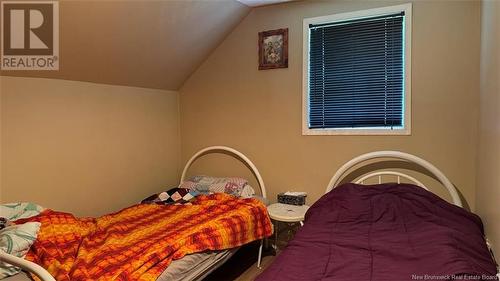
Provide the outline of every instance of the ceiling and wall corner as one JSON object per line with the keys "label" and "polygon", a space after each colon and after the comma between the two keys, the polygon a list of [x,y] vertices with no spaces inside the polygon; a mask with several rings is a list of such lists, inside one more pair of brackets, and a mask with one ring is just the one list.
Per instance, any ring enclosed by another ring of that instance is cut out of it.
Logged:
{"label": "ceiling and wall corner", "polygon": [[53,209],[75,213],[80,216],[97,216],[132,205],[163,188],[177,185],[179,177],[180,140],[179,133],[178,92],[163,90],[101,84],[66,80],[0,76],[0,83],[0,164],[1,202],[34,202]]}
{"label": "ceiling and wall corner", "polygon": [[180,130],[178,92],[164,89],[177,89],[237,24],[247,15],[251,8],[234,0],[206,1],[168,1],[86,1],[60,0],[61,71],[0,71],[0,202],[28,200],[60,210],[72,212],[78,215],[99,215],[125,207],[163,188],[176,185],[178,181],[180,162]]}
{"label": "ceiling and wall corner", "polygon": [[202,1],[137,1],[133,0],[103,1],[61,0],[60,5],[60,71],[1,71],[1,75],[8,76],[49,78],[169,90],[177,90],[236,25],[248,14],[251,8],[234,0]]}

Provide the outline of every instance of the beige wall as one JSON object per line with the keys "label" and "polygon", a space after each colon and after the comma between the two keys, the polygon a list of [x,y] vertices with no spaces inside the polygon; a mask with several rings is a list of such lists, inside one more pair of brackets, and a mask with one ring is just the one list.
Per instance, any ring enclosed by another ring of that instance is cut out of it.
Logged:
{"label": "beige wall", "polygon": [[0,83],[1,103],[1,202],[18,201],[32,201],[54,209],[73,212],[79,215],[98,215],[128,206],[165,187],[174,185],[178,182],[179,135],[178,92],[48,79],[1,77]]}
{"label": "beige wall", "polygon": [[[308,191],[309,195],[308,202],[314,201],[323,194],[325,187],[333,173],[346,161],[359,154],[373,150],[392,149],[410,152],[429,160],[447,174],[473,208],[475,200],[476,143],[479,82],[480,24],[480,1],[417,1],[413,3],[412,86],[412,136],[301,136],[302,84],[302,18],[398,4],[396,1],[304,1],[282,5],[276,5],[254,9],[236,28],[180,89],[182,156],[184,161],[194,152],[202,147],[216,144],[233,146],[248,155],[261,171],[271,199],[275,199],[276,193],[291,189]],[[257,35],[260,31],[289,27],[289,69],[258,71],[257,56]],[[228,166],[221,164],[212,166],[208,158],[200,162],[194,171],[204,173],[217,170],[219,174],[234,174]]]}
{"label": "beige wall", "polygon": [[477,173],[477,183],[476,208],[483,220],[487,234],[494,244],[498,258],[500,254],[500,210],[499,206],[500,200],[500,92],[500,1],[482,1],[481,63],[481,80],[479,138],[479,161]]}

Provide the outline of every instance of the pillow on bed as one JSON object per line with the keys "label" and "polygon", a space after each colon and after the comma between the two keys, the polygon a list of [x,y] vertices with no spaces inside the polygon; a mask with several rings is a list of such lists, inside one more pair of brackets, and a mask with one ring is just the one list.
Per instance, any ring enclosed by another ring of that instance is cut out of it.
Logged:
{"label": "pillow on bed", "polygon": [[[1,230],[0,231],[0,250],[18,257],[24,258],[33,243],[35,242],[40,226],[40,222],[28,222],[23,224],[8,226]],[[17,274],[22,270],[20,268],[0,261],[0,279]]]}
{"label": "pillow on bed", "polygon": [[8,203],[0,205],[0,217],[4,217],[10,221],[12,221],[23,218],[28,218],[40,214],[45,208],[36,204],[27,202],[23,202],[21,203]]}
{"label": "pillow on bed", "polygon": [[184,188],[172,188],[173,189],[153,195],[141,201],[141,203],[146,204],[190,204],[198,194],[197,192]]}
{"label": "pillow on bed", "polygon": [[254,191],[253,187],[248,184],[246,185],[245,185],[240,195],[240,197],[245,198],[251,198],[255,196],[256,196],[255,189]]}
{"label": "pillow on bed", "polygon": [[245,197],[245,198],[253,196],[255,192],[252,187],[248,185],[248,181],[242,178],[236,177],[222,177],[222,178],[206,176],[195,176],[184,182],[179,186],[182,188],[187,188],[198,192],[203,194],[212,193],[225,193],[233,195],[239,197]]}

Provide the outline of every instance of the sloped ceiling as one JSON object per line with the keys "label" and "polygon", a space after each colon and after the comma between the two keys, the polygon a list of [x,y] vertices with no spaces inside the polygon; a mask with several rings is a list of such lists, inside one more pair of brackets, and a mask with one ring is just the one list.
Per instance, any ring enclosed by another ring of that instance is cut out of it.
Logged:
{"label": "sloped ceiling", "polygon": [[90,0],[84,1],[60,0],[60,71],[2,71],[1,75],[51,78],[172,90],[177,90],[190,75],[225,37],[250,11],[249,7],[234,0],[163,0],[159,1],[149,0]]}

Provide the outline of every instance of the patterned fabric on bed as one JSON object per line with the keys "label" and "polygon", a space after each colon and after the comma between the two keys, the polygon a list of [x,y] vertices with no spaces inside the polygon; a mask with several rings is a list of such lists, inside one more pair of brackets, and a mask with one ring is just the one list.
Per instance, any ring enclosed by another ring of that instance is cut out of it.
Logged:
{"label": "patterned fabric on bed", "polygon": [[[29,222],[18,225],[11,225],[6,227],[0,231],[0,251],[2,251],[20,258],[24,258],[26,254],[35,240],[41,224],[37,222]],[[22,270],[18,267],[0,261],[0,279],[17,274]]]}
{"label": "patterned fabric on bed", "polygon": [[146,204],[184,204],[189,205],[195,198],[198,194],[197,192],[186,188],[173,188],[169,190],[162,192],[158,194],[155,194],[141,201],[141,203]]}
{"label": "patterned fabric on bed", "polygon": [[10,221],[18,219],[31,217],[40,214],[45,208],[36,204],[28,202],[21,202],[17,203],[8,203],[0,205],[0,217],[3,217]]}
{"label": "patterned fabric on bed", "polygon": [[77,218],[70,214],[48,210],[28,220],[42,222],[37,241],[33,245],[26,258],[43,266],[58,280],[70,280],[74,281],[93,280],[155,280],[169,264],[172,260],[179,259],[187,254],[209,250],[218,250],[236,247],[271,235],[271,223],[265,206],[256,199],[241,199],[221,193],[210,195],[199,195],[192,205],[172,205],[138,204],[115,213],[97,218]]}
{"label": "patterned fabric on bed", "polygon": [[[249,187],[248,182],[246,179],[235,177],[225,177],[221,178],[205,176],[195,176],[184,182],[178,187],[194,190],[200,193],[225,193],[233,195],[239,197],[250,197],[251,195],[255,194],[252,188],[251,192],[247,187]],[[251,193],[250,196],[245,193]]]}

